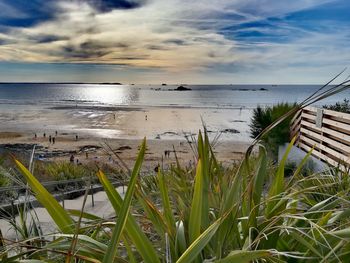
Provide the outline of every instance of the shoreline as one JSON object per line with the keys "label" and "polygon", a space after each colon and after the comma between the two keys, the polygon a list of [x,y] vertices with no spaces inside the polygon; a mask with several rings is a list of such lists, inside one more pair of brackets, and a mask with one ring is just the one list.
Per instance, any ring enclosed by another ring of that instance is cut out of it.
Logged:
{"label": "shoreline", "polygon": [[[0,132],[0,153],[5,154],[10,153],[15,154],[24,154],[29,157],[35,144],[36,146],[36,159],[46,162],[68,162],[71,155],[82,164],[87,164],[92,162],[98,164],[106,164],[117,167],[113,153],[114,152],[127,164],[129,168],[132,168],[137,157],[139,146],[143,140],[139,139],[120,139],[122,138],[106,139],[83,135],[76,140],[74,133],[58,133],[55,140],[55,144],[49,142],[48,133],[45,138],[41,133],[36,139],[29,133],[9,132]],[[144,160],[143,171],[153,171],[158,164],[162,164],[166,167],[176,163],[175,154],[182,165],[188,165],[194,162],[195,156],[189,144],[185,139],[181,140],[175,139],[171,140],[155,139],[147,139],[147,149]],[[243,158],[245,152],[250,143],[230,141],[230,142],[219,140],[213,149],[217,157],[223,164],[230,165],[234,162]],[[166,151],[170,153],[166,156]]]}

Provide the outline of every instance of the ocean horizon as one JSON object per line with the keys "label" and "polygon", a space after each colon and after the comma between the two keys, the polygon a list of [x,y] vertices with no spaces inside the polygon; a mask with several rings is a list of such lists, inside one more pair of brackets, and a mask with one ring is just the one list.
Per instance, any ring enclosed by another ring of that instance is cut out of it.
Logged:
{"label": "ocean horizon", "polygon": [[[124,106],[171,107],[232,108],[254,108],[258,105],[265,106],[272,105],[282,102],[293,103],[302,101],[323,85],[268,85],[264,84],[258,85],[253,84],[233,85],[182,85],[192,90],[182,91],[175,90],[180,85],[125,85],[119,84],[59,83],[0,83],[0,106],[5,104],[30,105],[71,105],[78,104],[100,106]],[[329,104],[334,103],[350,96],[350,91],[348,90],[330,97],[318,103],[317,105]]]}

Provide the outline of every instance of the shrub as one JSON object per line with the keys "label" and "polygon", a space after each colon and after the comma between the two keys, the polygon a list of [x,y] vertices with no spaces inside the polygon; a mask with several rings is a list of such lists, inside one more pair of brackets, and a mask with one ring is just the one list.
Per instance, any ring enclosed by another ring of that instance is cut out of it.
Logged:
{"label": "shrub", "polygon": [[[259,106],[253,110],[253,114],[250,125],[250,129],[251,137],[255,138],[267,127],[279,118],[288,112],[296,106],[296,104],[280,103],[275,105],[270,107],[270,106],[263,108]],[[289,142],[290,138],[290,122],[292,117],[286,119],[274,128],[265,136],[261,138],[264,143],[269,146],[268,148],[275,158],[277,157],[278,146],[285,143]]]}
{"label": "shrub", "polygon": [[326,109],[340,112],[349,113],[350,113],[350,101],[348,99],[344,99],[344,101],[342,102],[338,102],[335,104],[331,105],[323,105],[323,108]]}
{"label": "shrub", "polygon": [[57,162],[55,163],[50,163],[45,167],[48,174],[50,178],[57,181],[62,180],[76,179],[81,178],[85,176],[89,176],[90,174],[89,170],[87,169],[82,165],[77,165],[66,162]]}

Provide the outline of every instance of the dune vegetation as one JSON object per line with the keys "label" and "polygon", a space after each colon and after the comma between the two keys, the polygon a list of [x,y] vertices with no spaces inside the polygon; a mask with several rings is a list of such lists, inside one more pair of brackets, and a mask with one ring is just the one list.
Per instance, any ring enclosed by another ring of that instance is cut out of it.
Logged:
{"label": "dune vegetation", "polygon": [[344,99],[344,100],[340,102],[336,102],[335,104],[331,104],[323,105],[323,108],[326,109],[340,112],[349,113],[350,113],[350,101],[348,99]]}
{"label": "dune vegetation", "polygon": [[[252,138],[256,138],[260,134],[270,125],[275,122],[278,118],[284,115],[293,109],[297,104],[279,103],[272,106],[263,107],[259,106],[253,110],[252,118],[250,124],[250,133]],[[278,150],[278,146],[283,144],[289,142],[290,136],[290,122],[293,116],[291,116],[282,121],[278,126],[270,130],[268,134],[267,134],[261,138],[261,142],[268,146],[269,153],[270,153],[272,158],[277,158]]]}
{"label": "dune vegetation", "polygon": [[17,242],[2,241],[1,262],[21,262],[21,260],[37,260],[25,262],[104,262],[204,262],[248,262],[265,260],[267,262],[342,262],[350,255],[350,221],[348,216],[350,209],[349,176],[335,169],[327,172],[307,175],[300,173],[308,155],[289,178],[284,175],[287,154],[293,144],[293,140],[279,165],[275,166],[268,160],[265,147],[258,144],[259,154],[246,157],[241,164],[223,168],[217,160],[210,145],[206,132],[203,136],[199,134],[197,144],[197,166],[192,168],[183,168],[179,164],[164,172],[160,167],[157,174],[143,177],[139,177],[147,140],[143,141],[136,163],[130,175],[127,191],[124,198],[117,192],[103,172],[98,170],[97,177],[104,188],[115,211],[115,217],[105,219],[82,211],[66,211],[27,169],[17,159],[15,162],[36,197],[47,210],[57,226],[59,232],[45,235],[34,235]]}

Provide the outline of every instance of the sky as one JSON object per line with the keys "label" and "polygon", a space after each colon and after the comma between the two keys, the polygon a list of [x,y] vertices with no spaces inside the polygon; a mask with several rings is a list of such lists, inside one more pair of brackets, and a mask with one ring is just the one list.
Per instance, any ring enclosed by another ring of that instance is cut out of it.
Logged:
{"label": "sky", "polygon": [[178,0],[8,0],[0,0],[0,82],[113,82],[150,84],[165,83],[210,84],[319,84],[326,82],[350,64],[350,0],[196,0],[192,1]]}

